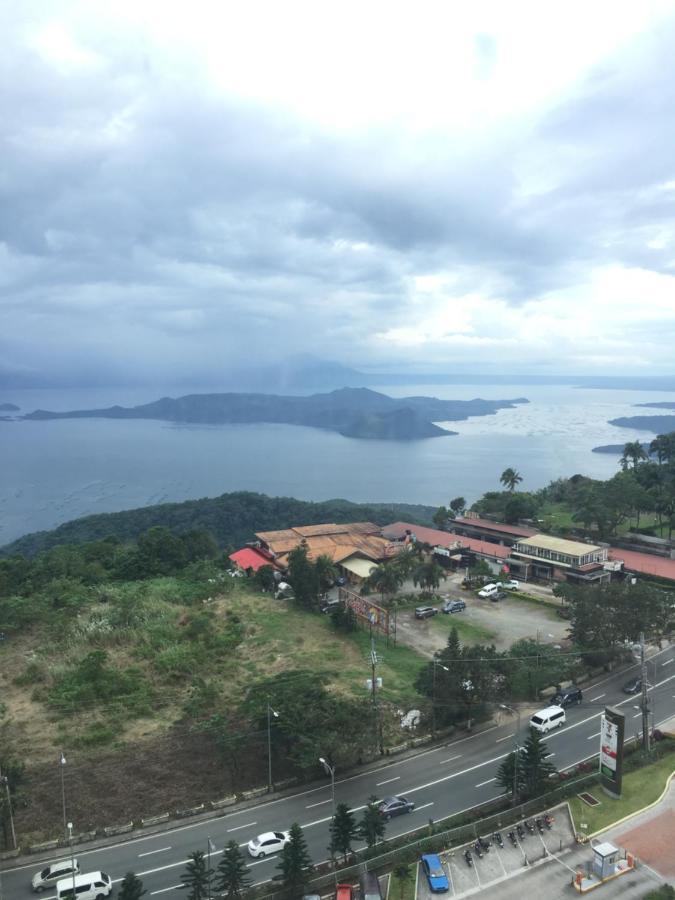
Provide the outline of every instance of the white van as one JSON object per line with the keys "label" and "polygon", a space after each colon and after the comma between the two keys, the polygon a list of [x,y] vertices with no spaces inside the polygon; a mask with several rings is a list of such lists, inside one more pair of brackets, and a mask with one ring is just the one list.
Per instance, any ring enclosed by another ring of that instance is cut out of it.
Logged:
{"label": "white van", "polygon": [[566,717],[565,710],[558,706],[550,706],[539,711],[532,716],[530,720],[530,727],[538,731],[543,734],[556,728],[562,727],[566,721]]}
{"label": "white van", "polygon": [[500,585],[495,583],[491,583],[486,585],[478,592],[478,596],[483,599],[490,598],[495,595],[500,591]]}
{"label": "white van", "polygon": [[56,894],[57,900],[102,900],[112,892],[112,882],[110,876],[100,871],[77,875],[74,879],[70,877],[59,880],[56,886]]}

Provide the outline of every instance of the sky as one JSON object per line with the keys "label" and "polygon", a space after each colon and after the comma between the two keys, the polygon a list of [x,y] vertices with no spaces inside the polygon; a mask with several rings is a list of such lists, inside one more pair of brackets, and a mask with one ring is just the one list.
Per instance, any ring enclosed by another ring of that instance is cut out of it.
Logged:
{"label": "sky", "polygon": [[228,370],[272,363],[304,353],[366,371],[669,374],[675,373],[675,156],[673,152],[675,5],[671,2],[470,3],[426,2],[185,2],[118,0],[114,3],[6,1],[0,5],[3,45],[0,102],[0,383],[75,384],[207,380],[214,384]]}

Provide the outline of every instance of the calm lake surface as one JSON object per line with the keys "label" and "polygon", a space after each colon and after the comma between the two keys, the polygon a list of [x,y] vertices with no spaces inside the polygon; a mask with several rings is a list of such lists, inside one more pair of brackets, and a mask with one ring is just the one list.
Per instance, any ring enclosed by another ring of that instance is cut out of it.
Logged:
{"label": "calm lake surface", "polygon": [[[309,428],[277,425],[178,426],[160,422],[95,419],[30,422],[0,422],[0,543],[88,514],[115,511],[164,502],[212,496],[235,490],[250,490],[314,501],[341,497],[355,501],[393,501],[441,505],[460,494],[472,502],[487,490],[499,489],[499,474],[509,465],[519,470],[524,478],[521,488],[535,490],[555,478],[580,473],[603,479],[617,471],[617,457],[590,453],[594,445],[651,439],[651,433],[616,428],[606,423],[611,418],[651,411],[633,409],[634,403],[675,399],[675,393],[576,389],[567,386],[495,385],[415,385],[379,388],[391,396],[422,395],[453,399],[527,397],[531,403],[493,415],[446,425],[459,435],[411,442],[365,441]],[[190,389],[3,391],[0,401],[18,404],[23,414],[38,408],[60,410],[134,404],[190,393]]]}

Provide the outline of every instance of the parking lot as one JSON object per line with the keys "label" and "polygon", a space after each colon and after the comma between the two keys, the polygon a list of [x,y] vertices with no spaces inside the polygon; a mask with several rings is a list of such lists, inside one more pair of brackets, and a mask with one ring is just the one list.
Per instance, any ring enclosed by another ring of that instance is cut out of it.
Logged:
{"label": "parking lot", "polygon": [[[541,860],[568,849],[575,843],[572,826],[565,804],[553,811],[554,819],[552,828],[541,833],[537,830],[532,834],[525,828],[523,839],[516,837],[516,846],[507,837],[510,826],[502,829],[503,849],[492,840],[492,835],[480,835],[491,842],[490,851],[483,851],[483,857],[478,858],[472,843],[440,853],[441,862],[450,882],[449,896],[458,897],[498,883],[527,871],[528,867]],[[429,900],[437,895],[432,893],[420,866],[417,883],[417,900]],[[463,854],[467,847],[471,850],[473,865],[469,867]]]}

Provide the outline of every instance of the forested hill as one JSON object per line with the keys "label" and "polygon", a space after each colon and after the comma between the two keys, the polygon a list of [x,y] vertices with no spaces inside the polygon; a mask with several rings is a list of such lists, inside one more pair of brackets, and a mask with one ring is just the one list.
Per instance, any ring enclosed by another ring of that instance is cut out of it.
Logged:
{"label": "forested hill", "polygon": [[336,431],[348,437],[389,440],[410,440],[456,434],[433,424],[439,421],[460,421],[472,416],[491,415],[501,409],[528,402],[524,397],[511,400],[443,400],[431,397],[394,398],[365,388],[345,388],[328,393],[305,396],[288,396],[240,393],[194,394],[176,398],[166,397],[150,403],[128,408],[117,406],[107,408],[61,412],[37,410],[23,417],[32,420],[79,418],[149,419],[183,423],[208,424],[277,423],[308,426]]}
{"label": "forested hill", "polygon": [[26,535],[0,549],[0,557],[18,554],[30,556],[63,544],[83,543],[114,536],[122,540],[134,540],[153,526],[163,526],[174,532],[204,529],[210,532],[221,546],[238,545],[251,540],[254,532],[280,529],[300,525],[365,521],[383,524],[399,519],[431,525],[436,508],[409,504],[357,504],[339,498],[315,503],[284,497],[273,497],[251,492],[234,492],[217,497],[151,506],[115,513],[86,516],[66,523],[52,530]]}

